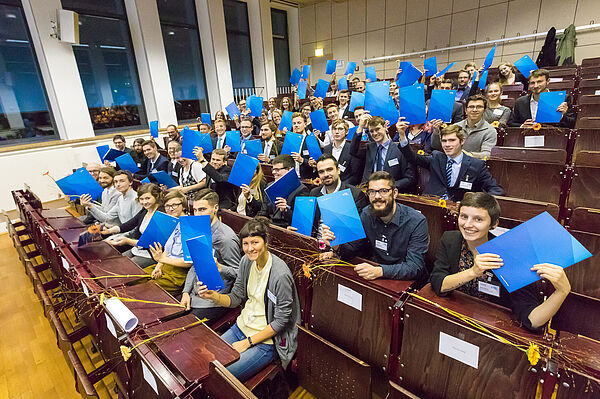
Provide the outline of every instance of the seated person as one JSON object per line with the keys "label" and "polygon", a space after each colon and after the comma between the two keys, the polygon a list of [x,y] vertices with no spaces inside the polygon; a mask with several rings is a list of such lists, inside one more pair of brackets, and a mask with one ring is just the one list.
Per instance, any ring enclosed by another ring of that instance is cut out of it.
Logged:
{"label": "seated person", "polygon": [[[406,138],[409,144],[414,144],[419,146],[424,152],[429,154],[432,152],[431,145],[431,139],[433,127],[433,120],[432,122],[428,127],[424,124],[415,124],[409,125],[406,131]],[[393,139],[394,143],[399,141],[399,136],[397,132]],[[425,130],[427,127],[430,130]],[[442,123],[439,123],[441,127]]]}
{"label": "seated person", "polygon": [[126,141],[124,136],[119,134],[118,134],[113,137],[113,143],[116,149],[123,152],[128,153],[133,156],[133,154],[134,150],[126,146]]}
{"label": "seated person", "polygon": [[153,140],[146,140],[142,146],[144,154],[146,159],[139,172],[135,176],[140,180],[150,176],[151,173],[159,171],[167,171],[169,160],[159,153],[157,145]]}
{"label": "seated person", "polygon": [[239,265],[238,275],[230,294],[224,294],[210,290],[199,281],[198,295],[202,298],[213,302],[217,306],[233,308],[242,305],[242,310],[235,324],[220,337],[240,353],[240,359],[227,367],[234,376],[243,381],[251,377],[271,362],[277,353],[285,370],[293,357],[297,347],[297,325],[300,321],[300,305],[291,271],[284,261],[269,251],[268,219],[258,217],[247,222],[239,233],[244,253]]}
{"label": "seated person", "polygon": [[[210,215],[213,251],[216,262],[225,285],[224,289],[217,291],[222,294],[229,293],[237,277],[240,260],[240,240],[230,227],[220,221],[218,216],[219,208],[219,201],[218,194],[211,189],[205,188],[195,193],[193,204],[194,215]],[[198,294],[198,281],[196,272],[193,265],[188,271],[181,300],[182,305],[200,319],[207,318],[212,321],[221,317],[228,310],[223,307],[215,307],[213,302],[202,298]]]}
{"label": "seated person", "polygon": [[147,227],[156,210],[163,212],[162,201],[162,192],[158,185],[150,183],[140,185],[137,191],[137,200],[142,205],[142,209],[131,219],[119,226],[114,226],[110,228],[105,228],[101,230],[102,235],[115,234],[106,240],[111,244],[119,248],[133,247],[122,254],[128,257],[135,263],[143,268],[150,266],[156,263],[152,258],[150,253],[147,249],[137,246],[138,241],[141,236]]}
{"label": "seated person", "polygon": [[460,102],[465,102],[469,95],[471,88],[472,84],[471,79],[471,75],[468,70],[463,69],[458,72],[457,80],[457,84],[455,88],[456,92],[455,101]]}
{"label": "seated person", "polygon": [[[463,107],[463,103],[459,101],[454,101],[453,108],[451,116],[451,123],[454,124],[459,122],[465,119],[464,111]],[[436,88],[434,89],[445,90],[452,90],[453,83],[451,79],[440,79]],[[429,100],[427,100],[426,105],[428,108],[429,104]]]}
{"label": "seated person", "polygon": [[168,190],[171,191],[178,191],[184,193],[190,201],[193,197],[195,192],[207,186],[207,177],[201,164],[191,159],[182,157],[180,156],[177,161],[181,166],[178,183],[179,185]]}
{"label": "seated person", "polygon": [[174,141],[178,141],[181,145],[182,139],[182,137],[180,133],[177,128],[177,126],[173,124],[169,124],[167,127],[167,132],[169,140],[169,142]]}
{"label": "seated person", "polygon": [[353,119],[354,115],[352,111],[349,110],[350,94],[349,90],[342,90],[338,92],[339,108],[338,119]]}
{"label": "seated person", "polygon": [[85,168],[96,181],[98,181],[100,172],[103,166],[103,165],[100,164],[95,162],[91,162],[87,164],[86,164]]}
{"label": "seated person", "polygon": [[507,125],[511,114],[511,109],[505,106],[501,105],[502,85],[497,82],[488,83],[488,84],[485,90],[485,94],[487,101],[487,107],[484,113],[483,117],[487,122],[491,124],[496,121],[503,126]]}
{"label": "seated person", "polygon": [[[144,269],[156,282],[168,292],[175,297],[179,296],[186,279],[187,273],[192,264],[184,261],[180,224],[178,223],[163,248],[161,244],[150,245],[150,252],[152,257],[157,263]],[[174,191],[166,194],[164,198],[164,207],[167,214],[177,218],[184,214],[187,207],[187,200],[184,194]]]}
{"label": "seated person", "polygon": [[477,193],[466,193],[459,206],[458,231],[447,231],[443,234],[430,280],[432,288],[438,295],[443,296],[456,289],[475,297],[479,297],[512,309],[519,321],[528,329],[537,329],[543,326],[558,310],[570,291],[571,287],[562,267],[550,264],[527,265],[541,277],[551,282],[556,290],[544,302],[533,285],[526,286],[509,294],[491,270],[502,267],[503,261],[498,255],[489,253],[479,254],[476,248],[494,237],[489,231],[497,227],[500,214],[500,206],[494,197],[486,193]]}
{"label": "seated person", "polygon": [[254,131],[254,126],[252,121],[248,117],[244,117],[240,122],[240,144],[241,152],[246,154],[245,145],[246,142],[255,138],[253,135]]}
{"label": "seated person", "polygon": [[103,207],[96,204],[92,204],[92,198],[87,194],[80,196],[80,202],[98,222],[105,223],[110,226],[115,225],[119,225],[126,222],[131,219],[140,211],[142,207],[137,201],[137,193],[132,189],[133,177],[130,171],[121,170],[114,173],[113,183],[116,190],[119,194],[116,203],[106,211]]}
{"label": "seated person", "polygon": [[144,163],[146,159],[146,156],[144,155],[143,148],[143,143],[146,141],[142,138],[139,138],[135,139],[132,147],[134,151],[130,154],[136,163],[137,167],[141,168]]}
{"label": "seated person", "polygon": [[[337,246],[334,251],[338,253],[342,259],[349,260],[358,256],[377,262],[380,266],[373,266],[367,263],[356,265],[354,269],[360,277],[370,280],[381,278],[404,280],[424,280],[427,276],[425,265],[425,255],[428,249],[429,241],[428,227],[427,222],[423,214],[409,207],[395,201],[398,190],[395,186],[395,180],[388,172],[378,171],[369,176],[367,193],[370,201],[370,206],[363,209],[360,215],[361,221],[365,231],[366,238]],[[324,225],[322,239],[327,245],[335,238],[335,232],[330,230],[328,226]]]}
{"label": "seated person", "polygon": [[227,157],[232,147],[226,144],[226,137],[227,125],[225,121],[220,119],[214,121],[214,129],[216,136],[212,138],[212,144],[214,149],[225,149]]}
{"label": "seated person", "polygon": [[357,185],[361,183],[362,165],[361,160],[351,155],[350,150],[351,145],[346,140],[349,129],[348,123],[345,120],[340,119],[333,121],[331,126],[332,138],[332,142],[324,147],[323,154],[331,154],[338,163],[341,174],[342,181],[351,185]]}
{"label": "seated person", "polygon": [[178,185],[182,166],[178,161],[182,154],[182,146],[180,142],[176,140],[170,140],[167,145],[167,151],[169,155],[169,161],[168,166],[166,171]]}
{"label": "seated person", "polygon": [[264,191],[266,187],[266,181],[260,163],[257,167],[249,185],[243,184],[241,187],[241,192],[238,198],[237,213],[251,217],[260,216],[265,216],[267,213],[267,205],[268,199]]}
{"label": "seated person", "polygon": [[[260,129],[261,137],[261,145],[263,149],[263,153],[258,155],[258,159],[262,162],[268,163],[272,161],[281,152],[282,144],[275,138],[275,134],[278,130],[277,125],[273,122],[267,122],[262,124]],[[275,112],[276,116],[279,113]]]}
{"label": "seated person", "polygon": [[[531,72],[529,79],[529,89],[530,93],[517,99],[514,106],[508,125],[512,127],[518,127],[531,129],[535,123],[535,119],[537,112],[539,97],[540,93],[550,91],[548,87],[550,80],[550,76],[548,70],[544,69],[538,69]],[[576,119],[572,107],[572,99],[569,97],[566,102],[561,103],[556,110],[562,114],[562,118],[558,126],[568,128],[574,128]]]}
{"label": "seated person", "polygon": [[[455,124],[463,129],[466,137],[463,149],[471,156],[477,158],[486,158],[490,156],[491,150],[497,143],[497,130],[486,121],[483,116],[487,106],[487,101],[485,97],[481,95],[476,95],[468,98],[466,103],[467,115],[467,119]],[[432,138],[432,148],[442,152],[439,129],[435,129]]]}
{"label": "seated person", "polygon": [[514,65],[508,62],[504,62],[498,65],[499,77],[499,82],[502,86],[507,85],[511,85],[521,83],[524,91],[528,91],[528,87],[529,83],[527,79],[514,67]]}
{"label": "seated person", "polygon": [[403,117],[396,125],[399,138],[399,145],[402,153],[410,162],[430,171],[430,176],[422,193],[436,195],[454,201],[461,201],[466,191],[486,191],[493,195],[504,195],[504,191],[491,175],[483,160],[471,157],[462,151],[465,140],[465,133],[459,125],[451,125],[442,129],[440,134],[444,153],[434,150],[431,156],[415,155],[408,143],[405,132],[409,124],[403,121]]}
{"label": "seated person", "polygon": [[[267,207],[267,215],[273,224],[284,228],[290,226],[296,197],[308,195],[309,191],[305,185],[301,183],[299,187],[295,190],[286,198],[277,197],[275,204],[268,200]],[[275,181],[278,180],[291,170],[294,169],[295,163],[293,158],[287,154],[281,154],[274,159],[272,165],[272,171]]]}
{"label": "seated person", "polygon": [[[103,190],[101,197],[100,204],[91,203],[91,197],[89,198],[91,207],[96,207],[103,212],[107,212],[116,204],[118,199],[121,194],[117,191],[113,185],[113,179],[116,171],[113,167],[109,166],[100,169],[97,180]],[[78,218],[84,223],[89,224],[94,223],[96,220],[92,214],[89,213]]]}
{"label": "seated person", "polygon": [[296,163],[295,166],[296,171],[301,179],[312,179],[316,177],[316,171],[314,161],[309,155],[306,139],[307,135],[308,135],[306,123],[306,117],[300,113],[294,113],[292,116],[292,125],[293,133],[300,134],[303,136],[300,153],[294,152],[291,154]]}
{"label": "seated person", "polygon": [[204,158],[202,147],[195,147],[194,154],[197,158],[207,176],[205,185],[218,193],[220,201],[219,206],[220,209],[228,209],[234,211],[237,209],[237,200],[239,193],[239,188],[228,182],[229,175],[231,171],[231,167],[227,163],[227,149],[216,149],[211,153],[210,163]]}

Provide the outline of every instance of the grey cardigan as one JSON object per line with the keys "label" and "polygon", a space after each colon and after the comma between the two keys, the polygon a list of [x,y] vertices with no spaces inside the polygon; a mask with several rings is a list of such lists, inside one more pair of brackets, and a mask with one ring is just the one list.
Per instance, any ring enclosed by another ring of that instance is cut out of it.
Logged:
{"label": "grey cardigan", "polygon": [[[286,368],[293,357],[297,347],[297,325],[300,321],[300,308],[298,296],[291,271],[283,260],[272,253],[272,264],[264,296],[264,300],[266,307],[266,315],[267,321],[276,333],[273,339],[283,367]],[[243,306],[248,298],[247,293],[247,285],[252,263],[245,254],[240,262],[238,275],[231,292],[227,294],[231,300],[231,307]]]}

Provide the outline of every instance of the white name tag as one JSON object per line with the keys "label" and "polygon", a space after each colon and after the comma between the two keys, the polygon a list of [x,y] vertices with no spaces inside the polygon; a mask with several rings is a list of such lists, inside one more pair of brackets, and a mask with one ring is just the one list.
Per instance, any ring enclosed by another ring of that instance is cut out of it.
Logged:
{"label": "white name tag", "polygon": [[345,304],[358,310],[358,311],[362,311],[362,295],[359,293],[345,286],[338,284],[338,291],[337,300]]}
{"label": "white name tag", "polygon": [[307,150],[305,150],[301,153],[304,155],[309,155],[309,151]]}
{"label": "white name tag", "polygon": [[493,114],[499,116],[503,115],[504,111],[502,109],[498,108],[497,108],[493,110]]}
{"label": "white name tag", "polygon": [[554,77],[550,78],[550,83],[555,82],[562,82],[563,80],[563,78],[561,77]]}
{"label": "white name tag", "polygon": [[600,95],[600,90],[596,90],[594,93],[594,95]]}
{"label": "white name tag", "polygon": [[341,172],[345,172],[346,168],[347,167],[343,165],[339,165],[339,168]]}
{"label": "white name tag", "polygon": [[70,266],[66,259],[65,258],[61,258],[62,262],[62,266],[67,270],[69,270]]}
{"label": "white name tag", "polygon": [[178,172],[172,172],[172,176],[177,177],[179,176]]}
{"label": "white name tag", "polygon": [[390,159],[388,162],[389,166],[391,167],[399,164],[399,162],[397,158],[393,158],[395,159]]}
{"label": "white name tag", "polygon": [[444,333],[440,331],[439,348],[439,352],[474,368],[477,369],[478,367],[479,347],[465,341]]}
{"label": "white name tag", "polygon": [[387,251],[387,242],[384,242],[379,240],[375,240],[375,247],[378,249],[382,250]]}
{"label": "white name tag", "polygon": [[478,290],[483,293],[497,297],[500,297],[500,287],[493,284],[487,283],[479,280],[478,285]]}
{"label": "white name tag", "polygon": [[501,95],[500,98],[503,99],[507,99],[510,97],[507,95]]}
{"label": "white name tag", "polygon": [[137,163],[137,167],[140,168],[141,167],[141,163]]}
{"label": "white name tag", "polygon": [[539,136],[525,136],[524,139],[524,147],[543,147],[544,145],[544,140],[545,136],[541,135],[537,135]]}
{"label": "white name tag", "polygon": [[499,226],[489,231],[491,234],[497,237],[509,231],[509,229],[507,228],[501,227]]}
{"label": "white name tag", "polygon": [[152,373],[145,364],[146,363],[142,362],[141,363],[143,371],[143,377],[145,381],[149,384],[156,393],[158,396],[158,389],[156,380],[153,375]]}
{"label": "white name tag", "polygon": [[270,301],[274,303],[273,304],[277,305],[277,298],[271,291],[267,289],[267,296]]}
{"label": "white name tag", "polygon": [[54,249],[56,248],[56,246],[52,240],[50,240],[51,248]]}
{"label": "white name tag", "polygon": [[105,313],[106,323],[107,323],[107,327],[110,332],[114,337],[114,338],[118,338],[117,335],[116,329],[114,325],[114,324],[110,318],[107,313]]}
{"label": "white name tag", "polygon": [[600,79],[600,75],[598,75],[596,79]]}
{"label": "white name tag", "polygon": [[473,189],[472,188],[472,182],[461,181],[459,184],[459,188],[469,190]]}
{"label": "white name tag", "polygon": [[81,284],[84,294],[88,297],[90,297],[90,294],[88,289],[86,285],[82,281]]}

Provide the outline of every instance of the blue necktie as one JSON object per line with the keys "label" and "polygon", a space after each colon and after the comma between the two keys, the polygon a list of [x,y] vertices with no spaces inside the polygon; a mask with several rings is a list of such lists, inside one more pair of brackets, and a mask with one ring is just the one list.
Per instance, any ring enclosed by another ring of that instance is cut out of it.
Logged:
{"label": "blue necktie", "polygon": [[378,148],[376,164],[376,171],[382,171],[383,169],[384,164],[383,153],[383,145],[379,145]]}
{"label": "blue necktie", "polygon": [[446,168],[446,174],[448,187],[451,187],[452,175],[452,166],[454,162],[453,159],[449,158],[448,157]]}

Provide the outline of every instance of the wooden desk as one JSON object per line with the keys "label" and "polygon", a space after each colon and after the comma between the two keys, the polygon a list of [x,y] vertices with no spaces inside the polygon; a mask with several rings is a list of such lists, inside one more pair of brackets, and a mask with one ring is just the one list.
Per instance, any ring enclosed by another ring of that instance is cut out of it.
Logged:
{"label": "wooden desk", "polygon": [[577,354],[581,361],[575,365],[571,365],[558,361],[559,371],[557,399],[590,399],[600,397],[600,342],[584,337],[562,332],[556,352],[564,351]]}
{"label": "wooden desk", "polygon": [[42,217],[47,218],[45,219],[52,218],[56,218],[69,217],[73,218],[74,216],[65,209],[53,209],[51,210],[47,209],[43,209],[38,211]]}
{"label": "wooden desk", "polygon": [[[135,275],[137,276],[146,274],[144,270],[128,258],[123,256],[119,258],[112,258],[101,260],[90,261],[85,263],[84,267],[95,277],[115,275]],[[105,288],[111,288],[125,285],[129,285],[134,282],[144,279],[144,277],[106,277],[94,280],[100,285]],[[146,279],[150,278],[149,274]]]}
{"label": "wooden desk", "polygon": [[61,229],[56,231],[56,233],[63,241],[66,244],[78,243],[79,237],[82,233],[87,232],[87,227],[78,227],[80,228],[66,229]]}
{"label": "wooden desk", "polygon": [[71,215],[67,217],[58,217],[50,218],[46,219],[48,224],[55,230],[68,229],[87,227],[84,223],[79,220]]}
{"label": "wooden desk", "polygon": [[104,259],[116,257],[120,257],[123,255],[109,244],[103,241],[97,242],[92,242],[80,247],[76,244],[70,244],[69,246],[74,254],[78,257],[81,262],[98,260],[99,259]]}

